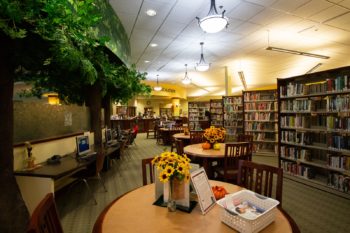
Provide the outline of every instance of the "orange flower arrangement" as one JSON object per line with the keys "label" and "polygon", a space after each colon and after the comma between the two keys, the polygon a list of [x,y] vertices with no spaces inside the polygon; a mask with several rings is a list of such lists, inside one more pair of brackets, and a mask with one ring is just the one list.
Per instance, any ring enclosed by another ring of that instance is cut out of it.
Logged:
{"label": "orange flower arrangement", "polygon": [[224,141],[226,132],[224,128],[216,128],[215,126],[211,126],[210,128],[205,129],[204,135],[203,136],[207,139],[209,143],[216,143],[220,141]]}

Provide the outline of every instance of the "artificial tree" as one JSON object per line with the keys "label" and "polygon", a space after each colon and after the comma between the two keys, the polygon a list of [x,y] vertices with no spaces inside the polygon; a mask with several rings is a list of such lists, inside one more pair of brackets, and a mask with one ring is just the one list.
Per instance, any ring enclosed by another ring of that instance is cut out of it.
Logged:
{"label": "artificial tree", "polygon": [[[113,97],[117,95],[119,99],[125,99],[139,92],[150,91],[149,87],[141,84],[140,80],[144,79],[144,74],[140,74],[133,68],[129,69],[111,62],[105,49],[107,38],[97,35],[93,28],[97,25],[101,18],[97,11],[93,0],[50,0],[45,1],[39,0],[0,0],[0,103],[0,146],[0,186],[4,188],[0,195],[0,232],[13,232],[20,233],[25,232],[29,217],[13,174],[13,84],[16,79],[34,82],[34,90],[38,95],[45,87],[58,92],[63,100],[70,103],[82,103],[86,102],[90,105],[92,120],[92,128],[95,133],[95,144],[101,144],[100,110],[102,97],[108,93]],[[117,75],[130,78],[128,81],[119,79]],[[120,95],[114,93],[115,90],[121,91]],[[126,93],[122,92],[123,90],[131,91]],[[113,93],[107,91],[112,89]]]}

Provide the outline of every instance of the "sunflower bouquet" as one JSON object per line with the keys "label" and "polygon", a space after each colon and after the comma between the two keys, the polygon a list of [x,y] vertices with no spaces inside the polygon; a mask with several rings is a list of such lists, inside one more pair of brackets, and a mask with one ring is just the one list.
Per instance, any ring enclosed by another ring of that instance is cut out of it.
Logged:
{"label": "sunflower bouquet", "polygon": [[159,180],[164,183],[170,180],[178,179],[180,181],[184,180],[187,182],[190,178],[190,160],[185,154],[183,155],[178,155],[177,153],[173,152],[169,152],[165,151],[161,155],[157,155],[152,161],[152,165],[156,166],[158,170],[160,170],[161,171],[159,175]]}
{"label": "sunflower bouquet", "polygon": [[219,142],[223,142],[225,138],[225,134],[226,132],[224,128],[217,128],[214,126],[210,126],[210,128],[205,129],[205,131],[203,135],[209,143],[213,144]]}

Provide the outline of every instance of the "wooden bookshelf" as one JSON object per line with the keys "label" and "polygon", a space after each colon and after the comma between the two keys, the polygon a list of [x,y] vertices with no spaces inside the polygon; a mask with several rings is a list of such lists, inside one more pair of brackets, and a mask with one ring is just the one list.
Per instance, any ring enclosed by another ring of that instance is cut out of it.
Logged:
{"label": "wooden bookshelf", "polygon": [[229,142],[233,141],[237,141],[237,137],[239,134],[243,134],[244,131],[243,126],[243,99],[242,95],[238,95],[240,96],[223,96],[224,121],[224,127],[226,130],[226,141]]}
{"label": "wooden bookshelf", "polygon": [[210,101],[210,125],[212,126],[219,127],[223,127],[223,115],[224,117],[223,110],[223,100],[221,99],[213,99],[211,100]]}
{"label": "wooden bookshelf", "polygon": [[160,117],[162,117],[165,113],[169,119],[170,118],[171,118],[173,114],[172,108],[162,108],[158,109],[160,110]]}
{"label": "wooden bookshelf", "polygon": [[276,89],[269,90],[243,91],[244,119],[244,130],[245,134],[253,135],[253,152],[257,154],[277,155],[278,122],[277,97]]}
{"label": "wooden bookshelf", "polygon": [[334,193],[350,197],[350,82],[350,67],[343,67],[336,69],[330,70],[283,79],[278,80],[279,127],[278,144],[279,166],[283,168],[285,173],[290,175],[294,179],[325,190],[330,190]]}
{"label": "wooden bookshelf", "polygon": [[208,127],[209,127],[209,120],[208,113],[206,116],[206,110],[209,114],[210,108],[210,102],[208,101],[199,102],[201,101],[195,101],[193,102],[189,102],[188,105],[188,116],[189,126],[191,130],[200,129],[204,129]]}

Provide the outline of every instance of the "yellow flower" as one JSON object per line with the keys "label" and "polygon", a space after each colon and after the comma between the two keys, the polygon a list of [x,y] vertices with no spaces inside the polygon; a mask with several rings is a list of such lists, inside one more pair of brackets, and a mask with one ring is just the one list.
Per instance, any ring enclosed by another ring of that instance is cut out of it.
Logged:
{"label": "yellow flower", "polygon": [[190,159],[185,154],[183,155],[178,155],[177,153],[173,152],[163,152],[159,157],[158,155],[152,160],[152,164],[157,167],[158,170],[160,170],[159,180],[163,182],[167,182],[170,179],[176,178],[180,180],[185,180],[183,179],[189,180],[186,176],[187,173],[189,177],[190,165]]}
{"label": "yellow flower", "polygon": [[159,175],[159,180],[162,182],[167,182],[169,179],[169,177],[165,171],[162,171]]}

